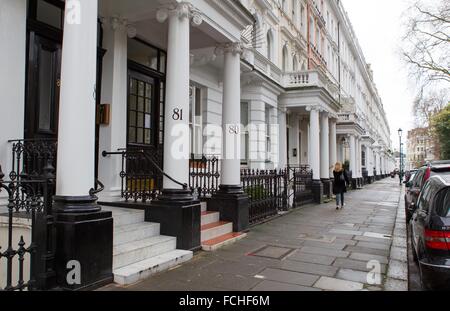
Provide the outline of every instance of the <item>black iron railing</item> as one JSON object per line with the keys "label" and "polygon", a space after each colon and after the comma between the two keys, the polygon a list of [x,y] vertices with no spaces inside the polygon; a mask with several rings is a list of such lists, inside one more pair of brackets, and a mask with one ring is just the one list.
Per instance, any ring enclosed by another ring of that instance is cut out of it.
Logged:
{"label": "black iron railing", "polygon": [[244,191],[249,197],[250,206],[249,209],[249,220],[251,224],[255,224],[273,216],[277,215],[280,210],[285,210],[288,208],[287,203],[287,181],[288,175],[287,170],[241,170],[241,181]]}
{"label": "black iron railing", "polygon": [[[0,213],[1,221],[6,226],[0,229],[6,231],[6,245],[0,245],[0,265],[6,264],[6,269],[0,266],[0,270],[6,271],[6,279],[0,281],[0,290],[12,291],[37,290],[49,289],[54,286],[55,273],[53,269],[55,240],[53,232],[52,197],[55,183],[53,171],[48,165],[42,172],[43,179],[26,180],[20,178],[9,181],[3,181],[4,175],[0,169],[0,195],[6,195],[7,202],[6,211]],[[27,219],[30,227],[30,235],[25,238],[22,234],[19,238],[14,230],[18,225],[18,219]]]}
{"label": "black iron railing", "polygon": [[8,142],[12,144],[12,166],[9,175],[11,181],[41,179],[45,173],[45,169],[51,166],[56,169],[57,141],[53,139],[26,139],[24,140],[12,140]]}
{"label": "black iron railing", "polygon": [[180,182],[165,173],[161,168],[157,158],[153,157],[151,153],[145,150],[140,149],[121,149],[116,152],[109,152],[103,151],[102,155],[104,157],[112,155],[120,155],[122,159],[120,176],[121,178],[121,196],[127,202],[131,200],[135,202],[141,201],[143,203],[153,200],[160,195],[163,187],[163,178],[165,177],[187,190],[188,185]]}
{"label": "black iron railing", "polygon": [[197,192],[199,199],[205,199],[212,196],[219,189],[220,181],[220,161],[219,157],[215,156],[208,156],[204,155],[200,158],[196,158],[192,154],[189,165],[190,169],[189,184],[190,189]]}
{"label": "black iron railing", "polygon": [[302,165],[300,166],[288,166],[289,174],[290,185],[292,185],[292,190],[291,195],[293,195],[293,203],[292,205],[294,208],[303,205],[313,202],[312,183],[313,185],[313,172],[309,165]]}

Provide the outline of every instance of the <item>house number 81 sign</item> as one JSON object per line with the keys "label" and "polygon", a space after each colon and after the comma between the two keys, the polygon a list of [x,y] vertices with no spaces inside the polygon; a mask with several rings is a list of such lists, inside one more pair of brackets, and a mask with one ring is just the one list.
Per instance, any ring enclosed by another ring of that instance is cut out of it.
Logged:
{"label": "house number 81 sign", "polygon": [[183,109],[175,108],[174,110],[173,108],[173,112],[172,119],[175,121],[182,121],[183,119]]}

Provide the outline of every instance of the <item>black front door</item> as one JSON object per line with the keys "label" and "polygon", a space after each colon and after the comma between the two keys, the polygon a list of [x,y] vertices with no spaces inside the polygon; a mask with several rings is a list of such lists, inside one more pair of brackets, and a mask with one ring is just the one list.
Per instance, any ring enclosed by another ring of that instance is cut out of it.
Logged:
{"label": "black front door", "polygon": [[39,35],[34,32],[30,32],[29,37],[29,46],[27,84],[27,94],[25,112],[25,139],[57,139],[59,98],[60,88],[61,54],[62,48],[60,43]]}
{"label": "black front door", "polygon": [[142,149],[148,152],[161,165],[162,160],[160,156],[162,153],[159,137],[161,123],[159,119],[160,113],[159,97],[160,87],[160,83],[158,78],[143,74],[129,69],[128,111],[127,134],[127,149]]}

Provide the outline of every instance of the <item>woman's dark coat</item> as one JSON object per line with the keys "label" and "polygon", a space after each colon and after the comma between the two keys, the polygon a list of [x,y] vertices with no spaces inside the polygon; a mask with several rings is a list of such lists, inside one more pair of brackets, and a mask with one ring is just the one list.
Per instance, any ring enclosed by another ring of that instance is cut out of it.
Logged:
{"label": "woman's dark coat", "polygon": [[[340,172],[333,171],[334,178],[333,185],[333,194],[344,193],[348,192],[347,191],[347,184],[349,184],[349,179],[347,174],[345,170],[343,170]],[[344,180],[342,180],[342,179],[342,174],[344,178]]]}

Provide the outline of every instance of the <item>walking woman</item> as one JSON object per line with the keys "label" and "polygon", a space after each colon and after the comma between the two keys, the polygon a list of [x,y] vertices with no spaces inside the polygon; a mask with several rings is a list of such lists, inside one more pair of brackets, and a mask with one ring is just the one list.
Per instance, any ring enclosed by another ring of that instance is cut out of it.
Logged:
{"label": "walking woman", "polygon": [[349,184],[349,179],[345,170],[343,167],[342,163],[338,162],[337,162],[334,169],[333,173],[334,177],[333,188],[333,192],[336,196],[336,210],[342,209],[344,206],[344,195],[347,191],[347,184]]}

